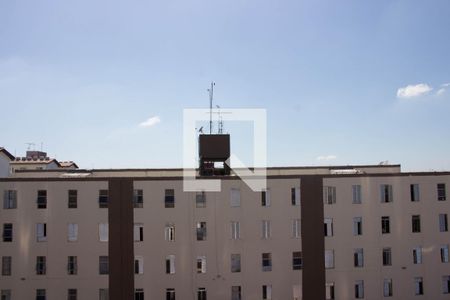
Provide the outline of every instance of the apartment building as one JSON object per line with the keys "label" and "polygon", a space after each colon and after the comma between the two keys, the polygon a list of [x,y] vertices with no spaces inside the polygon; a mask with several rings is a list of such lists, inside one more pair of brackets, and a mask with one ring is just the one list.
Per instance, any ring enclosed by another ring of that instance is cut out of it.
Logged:
{"label": "apartment building", "polygon": [[226,300],[250,299],[448,299],[450,295],[449,233],[448,229],[450,172],[402,173],[399,165],[370,165],[331,167],[283,167],[267,169],[267,190],[255,192],[231,171],[205,169],[204,179],[221,179],[221,192],[184,192],[182,169],[78,170],[24,170],[0,179],[0,190],[3,194],[3,206],[0,210],[2,271],[0,283],[1,299],[65,299],[102,300],[147,299]]}

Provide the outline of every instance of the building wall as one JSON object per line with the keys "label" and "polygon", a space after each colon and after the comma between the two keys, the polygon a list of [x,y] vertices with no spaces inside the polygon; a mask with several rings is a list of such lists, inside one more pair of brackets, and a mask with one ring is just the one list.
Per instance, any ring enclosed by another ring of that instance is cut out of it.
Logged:
{"label": "building wall", "polygon": [[[144,257],[144,273],[134,275],[135,288],[144,288],[146,299],[165,299],[165,288],[175,288],[177,299],[196,299],[196,292],[199,287],[207,288],[208,299],[221,300],[231,299],[231,285],[242,286],[242,299],[262,299],[262,285],[272,285],[272,299],[293,299],[293,290],[301,291],[303,279],[301,270],[292,270],[292,251],[306,251],[307,245],[302,245],[302,238],[292,238],[292,220],[301,218],[303,206],[293,206],[291,202],[291,188],[300,186],[301,181],[299,177],[268,179],[271,203],[269,207],[261,207],[261,194],[253,192],[240,179],[230,178],[222,181],[222,192],[206,193],[206,208],[196,208],[195,193],[182,192],[182,179],[134,178],[134,188],[143,190],[144,208],[134,208],[134,223],[144,224],[144,242],[134,242],[134,255]],[[326,281],[335,284],[335,299],[354,299],[354,284],[356,280],[364,280],[364,299],[383,299],[383,278],[393,278],[393,296],[388,299],[445,299],[449,296],[442,293],[442,275],[450,275],[450,264],[440,262],[440,245],[450,244],[449,232],[439,232],[439,213],[450,214],[450,209],[447,189],[447,201],[437,201],[437,183],[444,183],[450,188],[450,175],[429,174],[333,176],[323,177],[323,185],[336,187],[336,204],[324,204],[324,218],[333,218],[333,237],[325,237],[317,233],[317,240],[324,239],[326,250],[334,250],[334,268],[325,270],[318,268],[317,272],[326,272]],[[16,209],[0,209],[1,227],[5,223],[14,223],[13,243],[0,241],[1,256],[13,256],[12,276],[1,276],[0,289],[12,289],[13,299],[34,299],[36,288],[46,288],[48,300],[65,299],[69,288],[78,288],[78,299],[98,299],[98,289],[108,287],[108,275],[99,275],[98,256],[108,254],[108,242],[99,242],[98,223],[108,223],[108,209],[98,207],[98,193],[100,189],[108,189],[108,180],[98,178],[98,180],[42,179],[5,179],[0,181],[0,195],[6,190],[18,190],[18,204]],[[393,203],[380,203],[380,184],[390,184],[393,188]],[[47,275],[35,275],[35,262],[38,255],[47,256]],[[78,257],[78,275],[67,275],[67,258],[70,254]],[[207,241],[197,241],[195,228],[198,221],[207,222]],[[353,267],[353,252],[355,248],[364,248],[364,268]],[[68,189],[78,189],[78,209],[67,209]],[[164,189],[175,189],[175,208],[164,208]],[[36,223],[47,223],[47,242],[36,242]],[[78,223],[78,242],[67,242],[67,223]],[[37,209],[36,198],[39,189],[48,190],[47,209]],[[231,273],[231,253],[241,253],[241,273]],[[272,272],[262,272],[261,253],[272,253]],[[165,241],[164,229],[167,222],[175,223],[175,242]],[[240,189],[241,203],[239,207],[230,207],[230,192],[231,188]],[[352,184],[362,186],[362,204],[352,204]],[[382,266],[382,247],[392,247],[392,266]],[[423,246],[423,262],[419,265],[412,262],[412,250],[414,246]],[[414,279],[422,275],[424,282],[424,296],[414,296]],[[175,255],[175,274],[165,274],[165,259],[167,255]],[[363,235],[353,236],[353,217],[363,217]],[[421,215],[421,233],[411,233],[411,215]],[[391,216],[391,234],[381,234],[381,216]],[[240,221],[241,238],[237,240],[231,240],[231,221]],[[261,239],[262,220],[271,220],[271,238]],[[206,256],[206,274],[197,274],[196,256]],[[419,183],[420,202],[410,202],[410,186]],[[318,228],[302,228],[303,235]],[[323,201],[319,199],[301,199],[302,205],[308,201]],[[308,185],[303,185],[301,189],[309,189]]]}
{"label": "building wall", "polygon": [[[293,299],[293,286],[302,284],[301,270],[292,270],[292,251],[301,251],[301,239],[292,237],[292,219],[300,219],[300,206],[291,206],[291,187],[299,187],[299,179],[268,180],[271,196],[271,207],[261,207],[261,195],[252,191],[240,180],[222,180],[222,191],[217,193],[206,193],[206,208],[196,208],[195,193],[182,193],[182,181],[135,181],[135,188],[144,190],[144,208],[135,208],[135,223],[144,223],[144,242],[135,242],[135,255],[144,256],[144,274],[135,276],[135,288],[144,288],[151,298],[164,299],[166,288],[175,288],[177,299],[196,299],[197,287],[207,288],[208,299],[231,299],[231,285],[242,286],[242,299],[262,299],[262,284],[272,284],[272,299]],[[207,241],[196,241],[195,223],[201,221],[207,222]],[[164,208],[164,188],[175,189],[175,208]],[[272,271],[263,273],[261,265],[261,255],[265,252],[272,252]],[[230,188],[241,189],[241,207],[230,207]],[[176,235],[175,242],[165,241],[164,229],[167,222],[175,223]],[[232,273],[230,263],[232,253],[241,253],[241,273]],[[165,274],[165,259],[167,255],[175,255],[176,274]],[[271,238],[265,240],[261,238],[261,220],[271,220]],[[231,240],[231,221],[240,221],[241,239]],[[197,275],[196,264],[196,256],[206,256],[206,273]]]}
{"label": "building wall", "polygon": [[7,156],[0,152],[0,177],[8,177],[10,173],[10,160]]}
{"label": "building wall", "polygon": [[[437,201],[437,183],[446,183],[447,190],[450,185],[450,176],[397,176],[328,178],[324,179],[324,186],[336,186],[336,203],[331,205],[325,204],[324,209],[325,218],[333,218],[333,227],[334,233],[332,237],[325,237],[325,249],[334,250],[335,258],[335,268],[326,270],[327,282],[335,282],[336,299],[354,299],[354,285],[356,280],[364,280],[364,299],[383,299],[383,279],[392,279],[393,285],[393,296],[387,299],[448,299],[449,295],[442,293],[442,276],[450,274],[450,264],[440,262],[440,245],[450,244],[450,232],[439,232],[439,214],[445,213],[450,216],[450,199],[443,201]],[[383,183],[393,185],[393,203],[381,203],[380,196],[380,187]],[[364,266],[356,269],[353,264],[353,251],[357,248],[364,248]],[[362,185],[362,204],[352,204],[352,185]],[[382,251],[383,247],[392,247],[392,266],[382,266]],[[353,217],[362,217],[363,223],[363,231],[361,236],[353,236]],[[415,246],[423,246],[423,264],[413,264],[413,256],[412,251]],[[424,296],[415,296],[414,277],[420,277],[424,279]],[[420,196],[420,202],[411,202],[410,193],[410,184],[419,184]],[[381,216],[389,216],[391,234],[381,234]],[[412,233],[412,215],[420,215],[421,225],[421,233]]]}
{"label": "building wall", "polygon": [[[0,289],[12,289],[12,299],[35,299],[35,289],[47,289],[47,299],[67,299],[67,288],[78,288],[78,299],[94,300],[98,299],[98,288],[108,288],[108,275],[99,275],[99,269],[98,256],[103,255],[108,255],[108,242],[99,242],[98,223],[108,223],[108,209],[99,209],[98,204],[98,189],[108,189],[107,182],[78,182],[68,181],[48,182],[0,182],[0,191],[12,189],[18,191],[17,209],[0,209],[1,227],[5,223],[13,223],[13,242],[0,242],[0,252],[2,256],[12,256],[12,276],[1,276]],[[36,256],[47,256],[47,270],[46,275],[35,275]],[[67,194],[69,189],[78,189],[78,209],[68,209],[67,202]],[[67,256],[78,256],[78,275],[67,275]],[[37,242],[36,235],[36,223],[47,223],[47,242]],[[67,223],[78,223],[78,242],[68,242],[67,233]],[[37,209],[36,198],[39,189],[47,189],[47,209]]]}

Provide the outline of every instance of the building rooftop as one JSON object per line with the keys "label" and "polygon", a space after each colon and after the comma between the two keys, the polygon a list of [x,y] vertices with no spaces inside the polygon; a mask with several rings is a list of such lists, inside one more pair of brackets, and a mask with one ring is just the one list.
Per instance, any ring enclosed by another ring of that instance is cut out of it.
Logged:
{"label": "building rooftop", "polygon": [[[50,170],[18,170],[10,177],[17,178],[104,178],[109,177],[158,178],[165,179],[182,178],[184,169],[180,168],[134,169],[66,169],[61,168]],[[397,164],[393,165],[357,165],[335,166],[298,166],[276,167],[268,167],[266,170],[268,177],[279,176],[322,175],[354,175],[377,174],[397,174],[401,173],[401,166]],[[233,170],[229,176],[221,176],[230,179],[238,177]],[[212,178],[219,178],[220,176],[208,176]]]}
{"label": "building rooftop", "polygon": [[0,153],[4,153],[6,156],[10,158],[10,160],[14,160],[15,158],[11,153],[4,148],[2,147],[0,147]]}

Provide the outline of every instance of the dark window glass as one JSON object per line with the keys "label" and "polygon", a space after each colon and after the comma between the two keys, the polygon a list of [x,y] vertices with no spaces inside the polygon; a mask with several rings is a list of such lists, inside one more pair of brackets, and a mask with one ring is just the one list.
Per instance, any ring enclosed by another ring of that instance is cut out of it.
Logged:
{"label": "dark window glass", "polygon": [[99,256],[99,274],[104,275],[109,274],[109,260],[108,256]]}
{"label": "dark window glass", "polygon": [[139,190],[134,190],[133,193],[133,204],[134,208],[143,208],[143,190]]}
{"label": "dark window glass", "polygon": [[108,190],[100,190],[99,193],[99,199],[98,197],[99,204],[99,208],[108,208],[108,204],[109,200]]}
{"label": "dark window glass", "polygon": [[298,270],[302,269],[302,252],[298,251],[297,252],[293,252],[293,270]]}
{"label": "dark window glass", "polygon": [[3,223],[3,242],[12,242],[13,240],[13,224],[9,223],[5,223],[4,225]]}
{"label": "dark window glass", "polygon": [[445,201],[446,199],[446,185],[444,183],[440,183],[438,184],[437,185],[437,191],[438,197],[438,201]]}
{"label": "dark window glass", "polygon": [[77,208],[77,190],[69,190],[68,193],[68,208]]}
{"label": "dark window glass", "polygon": [[47,191],[45,190],[40,190],[38,191],[37,200],[37,208],[40,209],[46,209],[47,207]]}
{"label": "dark window glass", "polygon": [[36,274],[39,275],[45,275],[46,273],[46,257],[44,256],[37,256],[36,259]]}
{"label": "dark window glass", "polygon": [[175,201],[174,190],[172,189],[166,189],[165,192],[165,208],[174,208],[175,206]]}

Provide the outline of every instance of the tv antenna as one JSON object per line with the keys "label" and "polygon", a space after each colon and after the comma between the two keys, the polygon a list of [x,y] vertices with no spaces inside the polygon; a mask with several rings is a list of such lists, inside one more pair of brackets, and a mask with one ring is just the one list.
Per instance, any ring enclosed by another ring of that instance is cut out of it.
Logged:
{"label": "tv antenna", "polygon": [[206,90],[209,92],[210,108],[210,116],[209,129],[211,135],[212,133],[212,107],[213,97],[215,82],[212,81],[211,83],[211,87],[208,89]]}
{"label": "tv antenna", "polygon": [[222,134],[223,132],[223,120],[221,116],[220,106],[218,105],[216,105],[216,107],[218,110],[218,134]]}
{"label": "tv antenna", "polygon": [[28,145],[27,150],[30,151],[35,149],[35,143],[31,142],[29,142],[24,144]]}

